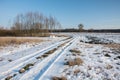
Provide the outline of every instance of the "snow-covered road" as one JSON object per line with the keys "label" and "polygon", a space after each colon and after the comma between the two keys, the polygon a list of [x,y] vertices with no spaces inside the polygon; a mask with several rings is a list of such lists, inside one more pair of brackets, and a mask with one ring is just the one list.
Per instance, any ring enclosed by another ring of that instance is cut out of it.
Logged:
{"label": "snow-covered road", "polygon": [[[37,51],[33,52],[35,48],[36,48],[40,47],[38,46],[31,48],[31,50],[27,52],[29,52],[29,55],[26,55],[13,61],[6,64],[3,64],[0,68],[0,79],[3,79],[4,80],[4,79],[7,75],[15,73],[19,71],[19,69],[25,65],[30,62],[36,61],[36,57],[40,56],[45,53],[53,49],[54,48],[55,48],[60,45],[72,39],[68,38],[68,40],[66,37],[66,39],[58,40],[58,41],[53,43],[52,41],[52,45],[46,46],[45,48],[41,49],[37,49]],[[9,57],[12,56],[13,56],[13,55],[9,55]],[[14,58],[15,57],[18,57],[16,56],[14,54]],[[27,53],[26,51],[25,54]],[[31,55],[30,53],[31,51]]]}

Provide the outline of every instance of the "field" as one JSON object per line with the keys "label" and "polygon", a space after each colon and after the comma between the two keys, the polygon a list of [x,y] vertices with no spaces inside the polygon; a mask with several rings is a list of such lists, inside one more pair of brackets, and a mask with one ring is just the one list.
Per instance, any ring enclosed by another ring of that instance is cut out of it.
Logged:
{"label": "field", "polygon": [[[1,37],[0,40],[0,80],[120,80],[120,33],[58,33],[53,33],[58,36],[52,37],[13,37]],[[65,36],[60,36],[63,35]]]}

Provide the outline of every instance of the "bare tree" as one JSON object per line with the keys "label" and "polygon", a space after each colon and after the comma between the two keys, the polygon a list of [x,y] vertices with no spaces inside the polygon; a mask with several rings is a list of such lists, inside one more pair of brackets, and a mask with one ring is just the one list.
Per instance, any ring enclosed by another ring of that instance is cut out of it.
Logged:
{"label": "bare tree", "polygon": [[35,13],[31,12],[30,12],[25,14],[20,14],[16,16],[13,26],[11,29],[17,30],[21,32],[22,33],[30,35],[37,34],[38,32],[42,34],[43,36],[43,33],[46,34],[50,31],[53,31],[51,30],[55,29],[56,26],[58,26],[58,22],[60,26],[60,23],[53,17],[52,16],[48,17],[47,17],[42,14],[38,12],[33,12]]}
{"label": "bare tree", "polygon": [[83,31],[84,25],[83,24],[79,24],[78,27],[80,31]]}

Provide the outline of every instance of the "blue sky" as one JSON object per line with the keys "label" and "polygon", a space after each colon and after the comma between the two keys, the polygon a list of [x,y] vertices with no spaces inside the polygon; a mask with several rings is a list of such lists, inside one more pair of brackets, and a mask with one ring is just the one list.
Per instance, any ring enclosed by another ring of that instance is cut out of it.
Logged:
{"label": "blue sky", "polygon": [[90,28],[99,29],[120,29],[120,0],[0,0],[0,25],[2,25],[9,28],[12,24],[12,22],[17,14],[29,12],[40,12],[47,16],[51,15],[56,17],[59,22],[61,23],[63,28],[77,28],[77,25],[80,23],[84,24],[85,27],[83,28],[88,29],[92,29]]}

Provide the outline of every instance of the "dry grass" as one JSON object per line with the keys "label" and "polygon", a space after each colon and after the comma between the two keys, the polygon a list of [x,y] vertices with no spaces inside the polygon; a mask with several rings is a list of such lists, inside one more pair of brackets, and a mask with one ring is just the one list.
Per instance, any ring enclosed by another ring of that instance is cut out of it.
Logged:
{"label": "dry grass", "polygon": [[10,79],[14,77],[18,74],[14,74],[12,75],[10,77],[10,75],[5,78],[5,80],[12,80]]}
{"label": "dry grass", "polygon": [[69,52],[76,53],[82,53],[80,51],[75,49],[72,49],[68,51],[71,51]]}
{"label": "dry grass", "polygon": [[73,66],[76,65],[81,65],[83,62],[84,61],[80,58],[75,58],[74,60],[70,60],[65,63],[65,65]]}
{"label": "dry grass", "polygon": [[9,76],[5,78],[5,80],[9,80],[13,77],[11,76]]}
{"label": "dry grass", "polygon": [[24,67],[18,71],[20,72],[18,73],[23,73],[27,70],[29,70],[31,66],[34,66],[34,64],[30,63],[26,65]]}
{"label": "dry grass", "polygon": [[39,59],[47,57],[51,54],[55,52],[57,49],[58,48],[55,48],[47,52],[40,56],[36,57],[36,59]]}
{"label": "dry grass", "polygon": [[35,65],[31,63],[29,64],[28,64],[22,68],[26,69],[24,70],[29,70],[30,66],[34,66]]}
{"label": "dry grass", "polygon": [[107,66],[106,64],[106,69],[112,69],[113,67],[113,66],[108,64]]}
{"label": "dry grass", "polygon": [[53,76],[51,80],[59,80],[59,77],[54,76],[54,78]]}
{"label": "dry grass", "polygon": [[81,51],[76,49],[70,49],[69,51],[71,52],[73,56],[76,56],[80,55]]}
{"label": "dry grass", "polygon": [[6,46],[12,44],[21,44],[25,43],[29,42],[27,43],[38,42],[42,42],[44,40],[36,39],[31,39],[18,37],[17,38],[15,37],[0,37],[0,46]]}
{"label": "dry grass", "polygon": [[54,76],[53,78],[52,76],[52,80],[67,80],[67,78],[63,76],[62,77],[58,77]]}
{"label": "dry grass", "polygon": [[71,60],[67,62],[67,65],[72,66],[73,66],[75,65],[75,61],[73,60]]}
{"label": "dry grass", "polygon": [[103,46],[108,47],[114,49],[120,49],[120,44],[107,44]]}
{"label": "dry grass", "polygon": [[75,71],[74,69],[74,74],[78,74],[80,71],[80,69],[76,69]]}
{"label": "dry grass", "polygon": [[75,64],[77,65],[81,65],[83,62],[84,61],[80,58],[75,58]]}

